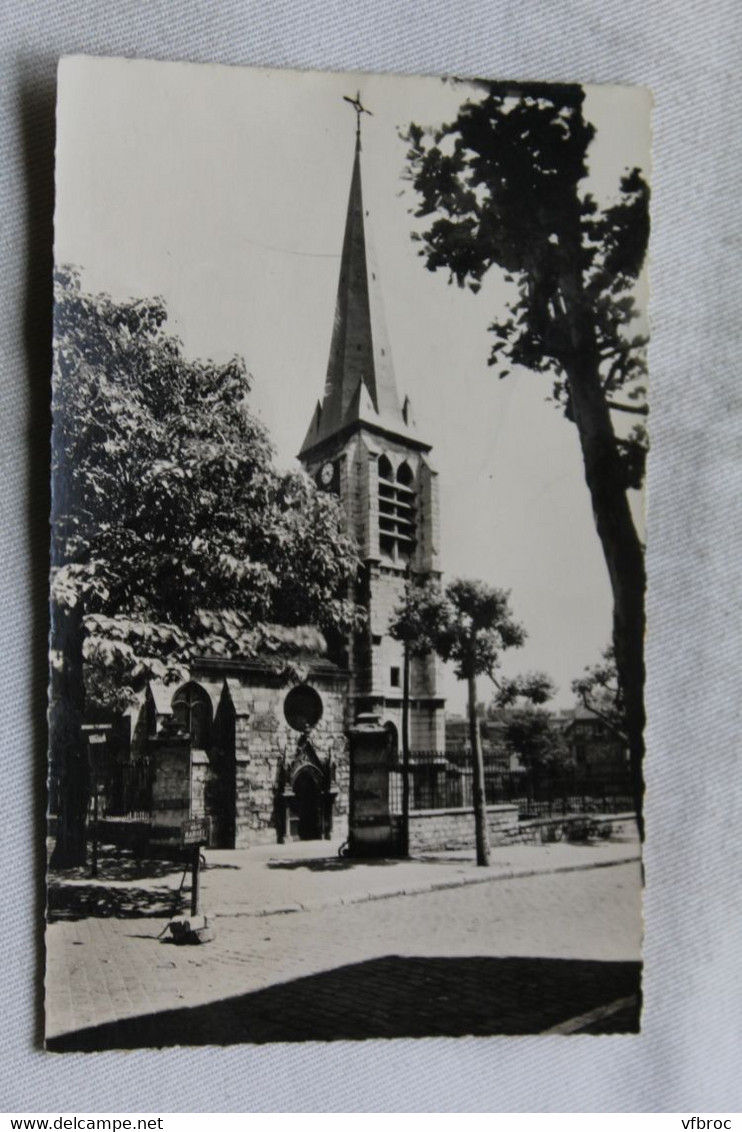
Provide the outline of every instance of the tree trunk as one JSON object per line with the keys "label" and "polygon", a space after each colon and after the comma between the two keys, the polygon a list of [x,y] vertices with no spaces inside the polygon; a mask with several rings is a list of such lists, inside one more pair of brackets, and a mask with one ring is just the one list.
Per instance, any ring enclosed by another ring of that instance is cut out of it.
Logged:
{"label": "tree trunk", "polygon": [[487,824],[486,801],[485,797],[483,756],[477,707],[476,677],[471,674],[468,678],[468,704],[470,737],[473,765],[473,802],[475,822],[476,850],[477,866],[486,866],[490,865],[490,851]]}
{"label": "tree trunk", "polygon": [[409,857],[410,790],[409,717],[410,683],[410,649],[409,642],[404,640],[403,670],[402,737],[403,778],[402,783],[402,834],[401,855],[405,858]]}
{"label": "tree trunk", "polygon": [[59,662],[52,667],[49,721],[50,735],[50,772],[57,777],[59,804],[56,841],[49,867],[56,869],[84,866],[86,861],[86,823],[89,795],[89,771],[86,748],[83,741],[84,691],[82,645],[82,612],[79,606],[69,611],[56,610],[53,615],[52,644]]}
{"label": "tree trunk", "polygon": [[[579,434],[587,485],[591,496],[592,508],[608,571],[613,595],[613,634],[617,671],[623,692],[629,745],[632,786],[640,836],[644,837],[643,814],[644,700],[644,607],[645,575],[643,550],[635,528],[628,503],[625,480],[609,410],[600,382],[593,329],[588,316],[575,319],[571,328],[574,348],[569,358],[564,360],[573,415]],[[582,286],[573,279],[563,287],[572,309],[579,304],[579,295],[574,294]]]}

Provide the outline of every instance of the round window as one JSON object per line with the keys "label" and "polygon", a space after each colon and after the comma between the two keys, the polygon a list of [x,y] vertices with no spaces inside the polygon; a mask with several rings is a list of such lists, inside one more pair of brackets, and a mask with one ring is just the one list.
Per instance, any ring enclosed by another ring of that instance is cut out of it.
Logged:
{"label": "round window", "polygon": [[284,715],[289,725],[296,731],[302,731],[313,728],[321,719],[323,712],[323,706],[321,698],[315,689],[307,685],[300,685],[291,689],[284,700]]}

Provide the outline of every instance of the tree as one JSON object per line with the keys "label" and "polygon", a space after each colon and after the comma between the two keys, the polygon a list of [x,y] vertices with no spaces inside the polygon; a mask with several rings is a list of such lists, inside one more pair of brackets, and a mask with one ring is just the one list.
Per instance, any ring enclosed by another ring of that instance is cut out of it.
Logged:
{"label": "tree", "polygon": [[609,646],[603,651],[601,660],[598,664],[586,667],[584,676],[572,682],[572,690],[578,697],[584,707],[603,723],[624,744],[628,744],[622,689],[618,680],[614,648]]}
{"label": "tree", "polygon": [[552,376],[554,398],[578,429],[587,486],[613,592],[613,636],[617,667],[623,692],[635,798],[640,825],[643,798],[644,572],[643,550],[631,516],[626,490],[641,485],[646,439],[641,422],[627,435],[617,435],[611,413],[629,413],[641,421],[646,414],[643,389],[645,338],[633,332],[636,312],[633,290],[644,261],[648,237],[648,190],[639,170],[631,170],[621,179],[616,203],[601,210],[582,184],[588,173],[588,150],[596,131],[583,115],[584,92],[580,86],[557,84],[513,84],[477,82],[481,97],[463,103],[455,120],[432,135],[413,123],[408,131],[410,176],[421,201],[415,216],[434,218],[420,238],[428,270],[447,269],[451,280],[477,291],[490,267],[500,267],[513,290],[507,316],[491,325],[494,340],[489,362],[519,365]]}
{"label": "tree", "polygon": [[569,750],[563,733],[549,712],[543,709],[524,705],[497,715],[502,725],[502,735],[508,750],[516,755],[525,772],[529,796],[535,796],[539,783],[545,777],[549,779],[558,778],[563,772],[569,760]]}
{"label": "tree", "polygon": [[180,341],[165,331],[167,312],[161,299],[114,302],[109,296],[84,294],[77,270],[63,267],[55,278],[53,415],[52,640],[51,743],[61,782],[59,830],[52,862],[62,866],[84,862],[88,766],[79,728],[88,703],[116,692],[119,708],[151,679],[180,680],[194,650],[206,648],[225,655],[265,639],[271,621],[294,626],[309,622],[344,633],[357,625],[360,610],[345,596],[359,566],[356,546],[343,532],[343,517],[336,499],[317,491],[304,474],[276,470],[267,430],[247,411],[251,380],[240,358],[221,364],[186,359]]}
{"label": "tree", "polygon": [[469,728],[473,762],[473,785],[477,864],[485,867],[491,861],[487,828],[483,757],[477,709],[477,678],[486,674],[496,683],[502,653],[508,649],[521,646],[526,638],[525,630],[513,619],[509,603],[509,592],[491,587],[484,582],[459,579],[451,582],[442,594],[437,583],[430,581],[416,589],[408,587],[406,605],[397,610],[390,631],[421,656],[434,649],[444,661],[452,661],[457,678],[467,682]]}
{"label": "tree", "polygon": [[508,749],[517,756],[527,772],[529,785],[533,788],[543,774],[558,774],[563,768],[568,756],[568,749],[562,731],[556,726],[550,713],[541,706],[554,696],[556,689],[550,678],[539,672],[527,675],[498,681],[496,694],[487,715],[500,724],[503,739]]}
{"label": "tree", "polygon": [[410,677],[410,662],[412,657],[422,658],[436,650],[438,641],[447,624],[450,614],[445,598],[437,584],[417,577],[407,577],[403,604],[395,610],[389,628],[390,637],[403,642],[402,754],[403,758],[402,779],[403,793],[402,800],[403,856],[409,856],[409,823],[410,791],[409,770],[410,760],[409,737]]}

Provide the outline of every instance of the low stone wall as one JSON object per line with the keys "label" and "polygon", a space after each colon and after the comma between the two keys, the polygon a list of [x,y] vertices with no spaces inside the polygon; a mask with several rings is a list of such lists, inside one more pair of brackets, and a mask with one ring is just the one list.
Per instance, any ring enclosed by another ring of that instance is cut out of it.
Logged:
{"label": "low stone wall", "polygon": [[[629,841],[638,840],[638,830],[635,813],[631,812],[601,813],[569,815],[562,825],[562,838],[567,841],[579,842],[592,840]],[[540,840],[550,840],[542,834]]]}
{"label": "low stone wall", "polygon": [[629,811],[616,814],[572,814],[520,821],[515,829],[508,832],[502,843],[529,844],[546,844],[559,841],[583,841],[596,839],[613,840],[633,840],[636,835],[636,822],[635,815]]}
{"label": "low stone wall", "polygon": [[[586,815],[572,815],[520,821],[516,805],[500,804],[487,806],[489,840],[492,847],[514,844],[547,844],[554,841],[571,840],[572,826],[577,836],[578,826],[585,827]],[[475,845],[475,827],[473,810],[466,808],[450,808],[424,811],[411,811],[410,816],[410,849],[412,853],[467,849],[473,849]],[[631,840],[636,834],[634,813],[625,812],[618,814],[589,814],[591,828],[588,836],[615,840]],[[401,815],[395,815],[392,819],[397,835],[401,837]],[[575,836],[576,841],[585,837]]]}
{"label": "low stone wall", "polygon": [[[470,808],[445,809],[411,812],[410,817],[410,852],[468,849],[475,845],[475,830],[474,813]],[[487,806],[487,821],[490,843],[494,845],[512,842],[518,830],[518,806],[502,804]],[[402,821],[398,815],[395,820],[398,824]]]}

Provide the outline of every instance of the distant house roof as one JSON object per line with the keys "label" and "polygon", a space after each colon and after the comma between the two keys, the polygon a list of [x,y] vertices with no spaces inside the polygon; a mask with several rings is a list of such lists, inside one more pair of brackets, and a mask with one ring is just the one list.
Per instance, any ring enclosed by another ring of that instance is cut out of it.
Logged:
{"label": "distant house roof", "polygon": [[580,705],[564,713],[565,719],[565,727],[569,727],[581,723],[588,722],[605,724],[600,716],[583,705]]}

